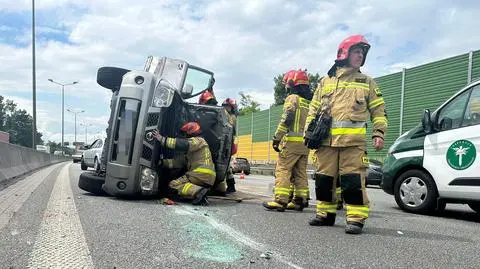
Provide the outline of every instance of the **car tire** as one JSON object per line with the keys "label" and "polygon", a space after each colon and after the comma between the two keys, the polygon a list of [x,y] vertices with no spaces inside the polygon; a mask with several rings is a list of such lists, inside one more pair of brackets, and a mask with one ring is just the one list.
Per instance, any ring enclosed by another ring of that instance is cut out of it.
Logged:
{"label": "car tire", "polygon": [[244,172],[246,176],[247,175],[250,175],[250,170],[248,170]]}
{"label": "car tire", "polygon": [[80,175],[78,183],[78,187],[83,190],[97,195],[106,195],[105,191],[102,189],[102,185],[103,185],[105,181],[104,177],[100,177],[98,176],[93,172],[85,172]]}
{"label": "car tire", "polygon": [[93,167],[96,173],[98,174],[100,171],[100,162],[99,162],[97,157],[95,157],[94,162],[94,167]]}
{"label": "car tire", "polygon": [[88,168],[84,162],[83,157],[81,160],[81,170],[85,170],[84,171],[88,169]]}
{"label": "car tire", "polygon": [[423,214],[430,212],[435,209],[438,195],[436,184],[430,175],[424,171],[416,169],[409,170],[401,174],[396,180],[394,188],[394,195],[397,205],[402,209],[408,212]]}
{"label": "car tire", "polygon": [[470,202],[472,203],[468,203],[469,207],[477,213],[480,214],[480,202]]}

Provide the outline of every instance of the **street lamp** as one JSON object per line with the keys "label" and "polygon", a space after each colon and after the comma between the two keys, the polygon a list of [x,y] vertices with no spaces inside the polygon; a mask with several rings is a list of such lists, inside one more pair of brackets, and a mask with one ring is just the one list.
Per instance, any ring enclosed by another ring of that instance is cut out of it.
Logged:
{"label": "street lamp", "polygon": [[32,147],[35,151],[36,147],[36,65],[35,44],[35,5],[34,0],[32,0],[32,100],[32,106],[33,104],[32,111],[32,118],[33,116],[32,129],[33,134],[32,141]]}
{"label": "street lamp", "polygon": [[63,84],[55,81],[51,79],[49,79],[47,80],[58,85],[62,86],[62,135],[61,140],[62,156],[64,153],[63,149],[64,147],[64,87],[66,86],[73,85],[79,83],[76,81],[72,82],[74,83]]}
{"label": "street lamp", "polygon": [[85,145],[87,145],[87,127],[93,126],[93,124],[86,124],[80,123],[81,126],[85,126]]}
{"label": "street lamp", "polygon": [[[75,143],[77,142],[76,135],[77,135],[76,128],[76,122],[77,114],[85,112],[84,110],[76,111],[72,111],[74,110],[67,109],[67,111],[73,113],[75,116],[75,126],[74,130],[75,134],[74,144],[77,144]],[[75,146],[77,145],[75,145],[73,145]]]}

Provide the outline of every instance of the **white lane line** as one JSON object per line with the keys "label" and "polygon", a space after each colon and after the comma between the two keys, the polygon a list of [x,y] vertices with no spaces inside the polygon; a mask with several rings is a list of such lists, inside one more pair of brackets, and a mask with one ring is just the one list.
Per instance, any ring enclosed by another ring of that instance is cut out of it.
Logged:
{"label": "white lane line", "polygon": [[25,178],[1,191],[0,192],[0,229],[4,228],[15,214],[23,205],[27,201],[30,196],[43,181],[57,168],[64,164],[55,164],[47,167]]}
{"label": "white lane line", "polygon": [[193,206],[186,206],[180,205],[174,209],[177,213],[187,215],[194,215],[205,218],[208,223],[213,227],[236,241],[245,245],[250,248],[260,252],[264,252],[269,251],[273,257],[282,263],[296,269],[302,269],[302,267],[288,260],[281,254],[267,249],[271,248],[261,243],[257,242],[253,239],[241,232],[236,230],[230,226],[226,224],[220,222],[210,216],[206,216],[202,213],[194,210]]}
{"label": "white lane line", "polygon": [[33,250],[30,256],[28,268],[94,268],[92,259],[86,242],[81,224],[76,208],[73,197],[73,193],[70,185],[69,172],[70,163],[63,167],[57,179],[51,194],[34,246]]}
{"label": "white lane line", "polygon": [[[260,193],[248,191],[243,190],[239,188],[239,191],[245,193],[249,194],[256,195],[264,197],[271,197],[273,200],[273,195],[268,195]],[[310,200],[309,205],[314,205],[314,206],[316,205],[315,201],[311,201]]]}

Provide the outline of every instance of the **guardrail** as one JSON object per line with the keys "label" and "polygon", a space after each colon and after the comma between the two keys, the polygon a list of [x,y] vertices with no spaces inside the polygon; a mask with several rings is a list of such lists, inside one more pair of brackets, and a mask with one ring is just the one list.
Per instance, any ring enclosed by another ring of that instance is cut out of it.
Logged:
{"label": "guardrail", "polygon": [[24,147],[4,142],[0,142],[0,183],[13,178],[18,177],[37,169],[53,164],[69,160],[67,157],[54,155]]}

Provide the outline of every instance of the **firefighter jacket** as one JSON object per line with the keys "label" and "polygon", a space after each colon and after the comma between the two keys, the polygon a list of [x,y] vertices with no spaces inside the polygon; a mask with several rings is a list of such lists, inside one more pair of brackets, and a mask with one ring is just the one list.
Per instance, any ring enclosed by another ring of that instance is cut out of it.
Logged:
{"label": "firefighter jacket", "polygon": [[289,94],[285,100],[283,108],[283,113],[275,133],[274,138],[278,140],[282,140],[281,145],[282,148],[296,154],[308,155],[309,150],[303,143],[304,128],[310,102],[308,99],[303,98],[296,94]]}
{"label": "firefighter jacket", "polygon": [[[179,151],[185,152],[187,169],[186,175],[190,178],[193,178],[210,185],[214,184],[216,177],[215,167],[212,158],[210,150],[208,145],[204,138],[200,137],[184,138],[173,138],[167,137],[164,141],[164,145],[165,147]],[[164,160],[163,166],[174,168],[179,166],[182,160],[180,158],[173,160],[172,159]]]}
{"label": "firefighter jacket", "polygon": [[326,111],[332,117],[332,121],[329,138],[322,141],[322,145],[337,147],[360,146],[366,146],[366,139],[367,121],[369,117],[373,124],[372,138],[377,137],[384,139],[387,131],[388,124],[384,100],[382,94],[373,78],[361,73],[353,68],[337,67],[336,73],[333,77],[325,76],[317,87],[310,105],[305,127],[305,130],[312,120],[322,111]]}

